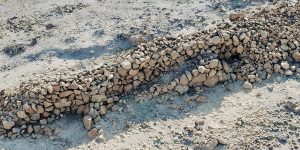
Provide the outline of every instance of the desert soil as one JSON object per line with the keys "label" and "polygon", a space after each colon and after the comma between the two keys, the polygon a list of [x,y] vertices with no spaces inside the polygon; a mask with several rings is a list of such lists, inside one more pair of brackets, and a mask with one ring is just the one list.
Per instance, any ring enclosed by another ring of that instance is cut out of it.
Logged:
{"label": "desert soil", "polygon": [[[253,90],[241,90],[241,83],[227,83],[203,90],[207,99],[204,103],[186,102],[184,96],[165,95],[161,97],[144,102],[136,102],[130,97],[122,99],[118,106],[117,111],[110,112],[96,124],[101,131],[101,135],[93,140],[88,139],[83,125],[81,116],[70,114],[52,124],[53,127],[58,127],[62,130],[59,135],[54,137],[47,137],[40,135],[34,138],[22,138],[14,140],[10,140],[0,136],[0,149],[10,150],[21,149],[47,149],[52,150],[63,149],[200,149],[200,145],[206,144],[207,149],[216,145],[216,149],[299,149],[300,141],[299,132],[300,116],[289,109],[290,103],[300,103],[300,84],[297,78],[273,77],[272,79],[261,84],[256,84]],[[163,0],[159,1],[151,0],[138,1],[134,0],[123,1],[119,0],[111,1],[105,0],[67,1],[41,1],[29,0],[25,1],[7,0],[0,0],[0,49],[4,51],[0,52],[0,89],[17,85],[22,81],[39,76],[47,77],[59,72],[72,71],[79,71],[96,67],[100,65],[105,61],[111,61],[110,56],[133,47],[142,40],[147,40],[155,36],[187,34],[202,28],[208,28],[223,19],[227,19],[230,12],[239,9],[252,9],[259,6],[273,4],[262,1],[257,2],[232,0],[219,2],[190,0]],[[15,51],[9,54],[5,49]]]}

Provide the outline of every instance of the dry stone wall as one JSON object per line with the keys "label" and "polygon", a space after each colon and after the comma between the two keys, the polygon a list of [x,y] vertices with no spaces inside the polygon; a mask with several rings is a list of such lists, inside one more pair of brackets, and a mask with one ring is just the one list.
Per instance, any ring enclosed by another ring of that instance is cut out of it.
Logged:
{"label": "dry stone wall", "polygon": [[[181,94],[188,92],[190,88],[205,86],[211,87],[226,80],[244,80],[244,88],[252,88],[252,83],[270,78],[275,73],[289,76],[300,71],[297,66],[300,61],[300,32],[299,27],[300,5],[290,6],[282,4],[273,9],[266,8],[247,17],[238,17],[236,13],[234,18],[230,18],[232,22],[223,22],[216,27],[207,31],[202,31],[186,36],[156,38],[149,42],[140,44],[134,49],[123,55],[121,61],[112,65],[104,65],[99,68],[64,77],[52,78],[44,80],[33,80],[22,83],[19,87],[1,90],[0,95],[0,134],[4,134],[11,138],[40,133],[50,135],[55,134],[56,130],[47,127],[46,125],[61,117],[65,112],[73,112],[83,116],[83,124],[86,129],[94,132],[93,123],[106,114],[119,100],[125,94],[139,88],[141,84],[145,84],[165,72],[169,71],[174,67],[188,62],[189,66],[184,73],[167,84],[155,85],[137,97],[142,99],[150,96],[155,96],[172,91]],[[196,101],[202,101],[206,98],[195,96]]]}

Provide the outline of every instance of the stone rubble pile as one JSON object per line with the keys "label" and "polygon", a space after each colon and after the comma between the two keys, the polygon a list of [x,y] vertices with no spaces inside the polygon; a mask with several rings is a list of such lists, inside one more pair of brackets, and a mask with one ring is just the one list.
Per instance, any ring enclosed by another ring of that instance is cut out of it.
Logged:
{"label": "stone rubble pile", "polygon": [[[55,135],[56,130],[48,127],[46,125],[61,117],[67,112],[74,112],[83,116],[84,127],[94,133],[93,124],[108,112],[122,96],[137,89],[144,84],[171,70],[176,66],[189,62],[189,66],[184,73],[167,84],[155,85],[146,92],[136,96],[142,98],[154,96],[169,92],[177,92],[184,95],[189,89],[204,86],[212,87],[218,83],[228,80],[245,80],[244,88],[251,89],[254,82],[259,82],[269,78],[275,73],[289,76],[300,71],[296,62],[300,62],[300,26],[299,22],[300,12],[300,5],[288,6],[282,4],[273,9],[265,8],[249,17],[235,17],[242,18],[230,23],[223,22],[215,28],[206,31],[202,31],[186,36],[156,38],[149,42],[140,44],[134,49],[123,55],[122,61],[111,65],[104,65],[96,69],[69,76],[43,80],[33,80],[23,83],[15,89],[5,89],[0,92],[0,133],[12,138],[37,134]],[[200,101],[205,100],[201,95],[194,98]]]}

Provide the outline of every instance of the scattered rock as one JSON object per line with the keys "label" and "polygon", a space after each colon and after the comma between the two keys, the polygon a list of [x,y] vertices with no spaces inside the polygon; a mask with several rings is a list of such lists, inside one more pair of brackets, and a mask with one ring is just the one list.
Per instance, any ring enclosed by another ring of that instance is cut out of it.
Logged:
{"label": "scattered rock", "polygon": [[247,81],[243,84],[243,88],[248,89],[252,89],[253,87],[251,83]]}
{"label": "scattered rock", "polygon": [[94,128],[90,130],[87,134],[90,139],[93,139],[97,137],[98,135],[99,137],[99,133],[97,129],[95,128]]}
{"label": "scattered rock", "polygon": [[88,130],[90,130],[92,126],[92,117],[90,116],[85,116],[83,117],[83,121],[84,127]]}

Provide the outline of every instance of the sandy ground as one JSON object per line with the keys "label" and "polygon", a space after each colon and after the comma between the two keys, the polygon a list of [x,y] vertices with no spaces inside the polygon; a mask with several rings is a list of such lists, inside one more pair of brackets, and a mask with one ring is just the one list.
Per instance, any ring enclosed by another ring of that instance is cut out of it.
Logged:
{"label": "sandy ground", "polygon": [[[185,98],[172,95],[162,96],[146,102],[137,102],[130,98],[124,98],[114,112],[109,112],[107,116],[98,122],[97,126],[101,131],[101,135],[93,140],[89,140],[82,125],[81,116],[69,114],[51,125],[62,130],[58,137],[46,137],[39,135],[35,139],[23,138],[11,141],[0,136],[0,149],[18,150],[45,149],[49,150],[80,149],[200,149],[198,146],[205,142],[208,149],[218,141],[217,149],[299,149],[300,140],[299,135],[299,116],[285,109],[286,101],[299,102],[300,96],[299,90],[300,84],[296,78],[287,79],[274,77],[271,81],[258,85],[251,91],[241,90],[241,83],[231,83],[213,88],[204,89],[204,95],[209,99],[204,103],[185,103]],[[256,5],[265,3],[245,3],[241,1],[224,1],[174,0],[170,1],[166,0],[157,1],[153,0],[105,0],[67,1],[28,0],[24,1],[8,0],[0,0],[0,51],[8,48],[15,49],[21,53],[10,55],[4,51],[0,52],[0,89],[18,85],[21,81],[40,76],[45,77],[55,75],[60,72],[81,70],[96,67],[105,61],[112,61],[109,56],[132,47],[141,39],[146,40],[152,36],[165,35],[188,34],[200,28],[209,28],[222,19],[227,18],[228,13],[236,9],[247,9],[251,4]],[[201,126],[195,128],[195,123],[203,122]]]}

